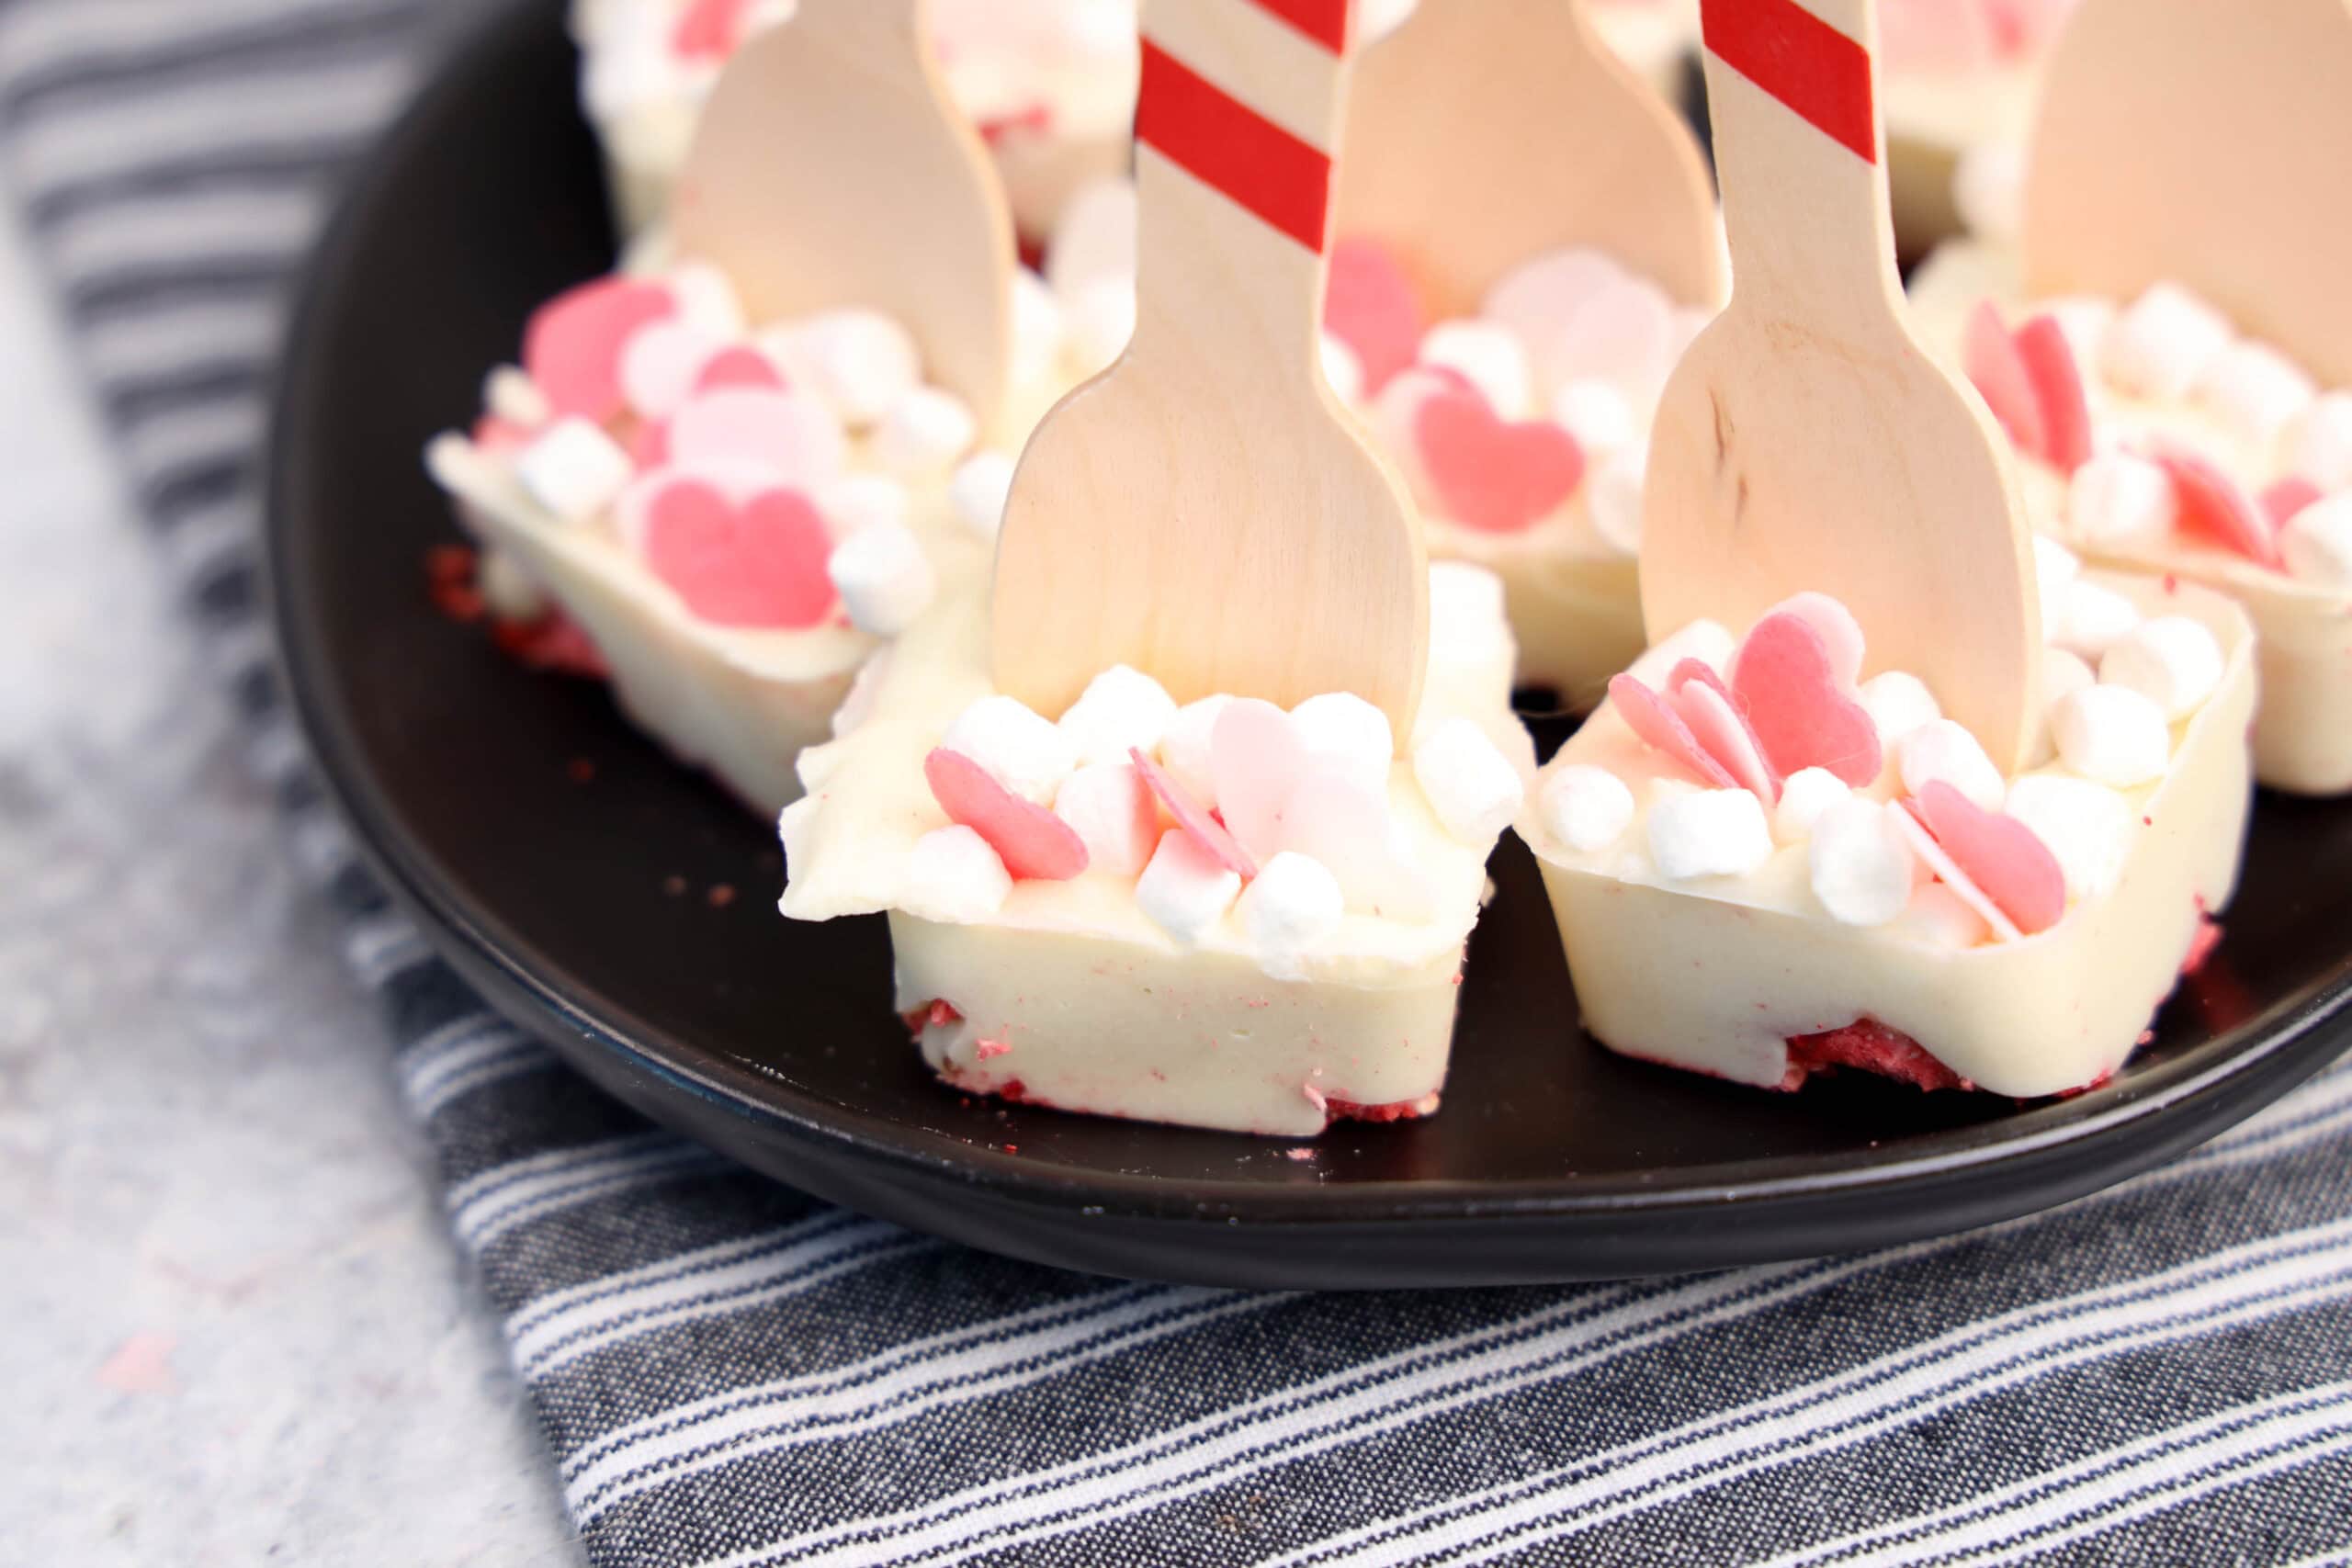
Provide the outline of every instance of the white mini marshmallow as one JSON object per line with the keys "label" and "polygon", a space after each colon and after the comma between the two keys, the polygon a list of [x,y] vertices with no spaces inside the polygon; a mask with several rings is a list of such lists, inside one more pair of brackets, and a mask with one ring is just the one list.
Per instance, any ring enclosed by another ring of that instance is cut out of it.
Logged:
{"label": "white mini marshmallow", "polygon": [[978,452],[959,465],[950,480],[948,497],[956,519],[968,530],[982,540],[994,541],[1000,530],[1015,468],[1013,457],[993,449]]}
{"label": "white mini marshmallow", "polygon": [[1327,331],[1320,334],[1319,350],[1320,362],[1327,380],[1340,401],[1352,405],[1360,402],[1365,392],[1365,376],[1361,358],[1348,344]]}
{"label": "white mini marshmallow", "polygon": [[2079,657],[2060,648],[2043,649],[2043,710],[2028,754],[2027,766],[2040,767],[2055,756],[2055,743],[2049,720],[2054,705],[2067,694],[2097,683],[2098,678],[2091,666]]}
{"label": "white mini marshmallow", "polygon": [[2329,391],[2315,400],[2289,431],[2285,446],[2288,471],[2308,479],[2325,493],[2352,489],[2352,391]]}
{"label": "white mini marshmallow", "polygon": [[2077,556],[2060,543],[2044,536],[2037,535],[2033,538],[2037,582],[2044,624],[2048,625],[2063,613],[2064,589],[2080,576],[2081,561]]}
{"label": "white mini marshmallow", "polygon": [[551,602],[544,588],[509,551],[491,547],[481,553],[476,584],[487,607],[500,618],[525,621],[536,620],[547,611]]}
{"label": "white mini marshmallow", "polygon": [[1081,763],[1126,761],[1131,749],[1150,755],[1158,747],[1179,708],[1159,681],[1127,666],[1119,664],[1096,675],[1059,721],[1059,728]]}
{"label": "white mini marshmallow", "polygon": [[495,367],[484,378],[483,399],[487,412],[496,417],[532,430],[552,419],[554,411],[547,396],[526,372],[516,367],[511,365]]}
{"label": "white mini marshmallow", "polygon": [[1508,327],[1482,320],[1457,319],[1439,322],[1426,333],[1419,346],[1418,361],[1421,366],[1449,368],[1458,373],[1480,392],[1497,414],[1507,420],[1524,419],[1530,412],[1532,399],[1532,375],[1524,348]]}
{"label": "white mini marshmallow", "polygon": [[836,545],[828,558],[827,571],[854,626],[871,636],[888,637],[901,634],[931,604],[937,589],[936,574],[916,535],[903,524],[879,523],[859,530]]}
{"label": "white mini marshmallow", "polygon": [[2152,782],[2163,774],[2169,761],[2171,736],[2163,710],[2148,697],[2122,686],[2095,685],[2071,694],[2052,705],[2052,729],[2061,760],[2072,773],[2119,788],[2131,788]]}
{"label": "white mini marshmallow", "polygon": [[1056,795],[1053,811],[1083,842],[1089,853],[1089,869],[1132,878],[1140,874],[1153,855],[1159,831],[1157,804],[1139,770],[1130,761],[1082,765],[1061,783]]}
{"label": "white mini marshmallow", "polygon": [[928,832],[915,841],[908,859],[905,882],[898,901],[899,908],[917,918],[944,923],[970,923],[987,919],[1001,909],[1012,888],[1012,878],[995,850],[974,829],[957,824]]}
{"label": "white mini marshmallow", "polygon": [[1568,430],[1587,454],[1595,457],[1634,446],[1643,439],[1643,430],[1627,398],[1613,383],[1588,378],[1567,381],[1554,393],[1549,409],[1551,420]]}
{"label": "white mini marshmallow", "polygon": [[874,525],[905,524],[911,512],[911,497],[905,483],[889,476],[867,471],[845,474],[824,488],[818,495],[817,505],[837,536],[844,537]]}
{"label": "white mini marshmallow", "polygon": [[2052,317],[2065,336],[2078,366],[2087,371],[2102,363],[2106,339],[2120,313],[2112,301],[2097,296],[2069,296],[2044,301],[2039,312]]}
{"label": "white mini marshmallow", "polygon": [[1892,750],[1916,730],[1942,717],[1940,705],[1922,680],[1907,671],[1887,671],[1861,683],[1858,692],[1859,700],[1876,726],[1883,745]]}
{"label": "white mini marshmallow", "polygon": [[1605,544],[1626,557],[1639,554],[1644,517],[1644,489],[1648,454],[1646,443],[1638,443],[1601,457],[1588,472],[1585,484],[1589,513],[1596,532]]}
{"label": "white mini marshmallow", "polygon": [[673,316],[646,324],[631,334],[623,348],[619,363],[619,383],[631,412],[647,420],[666,418],[684,403],[693,393],[704,367],[724,344],[724,341]]}
{"label": "white mini marshmallow", "polygon": [[902,324],[888,315],[869,310],[843,309],[818,313],[775,335],[773,346],[793,385],[815,395],[848,427],[869,427],[916,390],[922,380],[921,354],[912,336]]}
{"label": "white mini marshmallow", "polygon": [[2243,340],[2224,350],[2206,369],[2196,390],[2199,399],[2221,423],[2267,452],[2289,425],[2310,408],[2319,394],[2314,380],[2283,354],[2265,344]]}
{"label": "white mini marshmallow", "polygon": [[1966,149],[1958,159],[1952,177],[1951,192],[1954,208],[1968,231],[1981,239],[2003,243],[2014,241],[2021,226],[2024,161],[2021,148],[2006,141],[1984,141]]}
{"label": "white mini marshmallow", "polygon": [[1808,851],[1808,878],[1816,900],[1834,920],[1861,928],[1885,925],[1901,916],[1910,905],[1917,864],[1908,837],[1888,814],[1903,808],[1857,797],[1826,808],[1814,826]]}
{"label": "white mini marshmallow", "polygon": [[1243,930],[1265,973],[1278,979],[1302,980],[1307,976],[1304,958],[1326,942],[1345,919],[1345,898],[1337,878],[1321,863],[1299,852],[1284,851],[1269,861],[1240,898],[1238,912]]}
{"label": "white mini marshmallow", "polygon": [[748,318],[733,282],[720,267],[706,263],[695,262],[683,265],[670,272],[667,281],[678,307],[678,319],[722,341],[731,341],[741,337],[748,329]]}
{"label": "white mini marshmallow", "polygon": [[1138,204],[1134,182],[1124,175],[1104,175],[1073,191],[1057,219],[1046,253],[1046,280],[1065,304],[1075,300],[1088,285],[1104,281],[1131,285],[1136,267]]}
{"label": "white mini marshmallow", "polygon": [[1232,697],[1224,694],[1203,698],[1181,707],[1167,726],[1159,743],[1159,762],[1172,780],[1204,806],[1215,806],[1216,796],[1210,749],[1216,722]]}
{"label": "white mini marshmallow", "polygon": [[2129,453],[2110,452],[2095,456],[2076,470],[2070,482],[2066,514],[2075,535],[2092,545],[2119,543],[2158,536],[2173,528],[2179,506],[2172,479],[2159,466]]}
{"label": "white mini marshmallow", "polygon": [[1184,830],[1176,828],[1164,833],[1135,888],[1138,908],[1184,948],[1195,945],[1224,916],[1241,891],[1241,877],[1222,864]]}
{"label": "white mini marshmallow", "polygon": [[1555,839],[1572,851],[1584,853],[1597,852],[1620,841],[1636,811],[1634,796],[1623,780],[1605,768],[1586,764],[1573,764],[1558,769],[1544,782],[1538,799],[1544,828]]}
{"label": "white mini marshmallow", "polygon": [[1941,949],[1964,950],[1982,944],[1992,937],[1992,928],[1978,911],[1943,882],[1932,882],[1916,888],[1905,912],[1886,930],[1899,939]]}
{"label": "white mini marshmallow", "polygon": [[939,744],[977,762],[1010,792],[1040,806],[1050,807],[1062,782],[1080,764],[1075,750],[1059,728],[1014,698],[999,694],[974,700],[953,722]]}
{"label": "white mini marshmallow", "polygon": [[1674,668],[1686,659],[1698,659],[1722,677],[1729,668],[1738,643],[1726,627],[1712,620],[1702,618],[1686,625],[1648,649],[1630,666],[1627,673],[1654,690],[1663,690]]}
{"label": "white mini marshmallow", "polygon": [[1789,776],[1783,783],[1782,793],[1773,813],[1772,825],[1776,840],[1784,844],[1803,841],[1812,834],[1825,812],[1854,798],[1853,790],[1841,778],[1821,767],[1807,767]]}
{"label": "white mini marshmallow", "polygon": [[2182,719],[2203,705],[2221,682],[2225,668],[2220,644],[2206,626],[2188,616],[2157,616],[2143,622],[2109,649],[2098,667],[2100,682],[2132,689],[2154,701],[2169,721]]}
{"label": "white mini marshmallow", "polygon": [[2126,392],[2158,400],[2184,400],[2236,335],[2227,319],[2211,305],[2175,283],[2155,283],[2120,315],[2107,336],[2101,367],[2109,380]]}
{"label": "white mini marshmallow", "polygon": [[1661,876],[1671,881],[1750,874],[1763,866],[1775,852],[1771,831],[1758,796],[1747,789],[1663,791],[1650,807],[1646,834],[1652,860]]}
{"label": "white mini marshmallow", "polygon": [[2286,568],[2297,580],[2327,588],[2352,589],[2352,491],[2308,506],[2289,521],[2280,533],[2280,546]]}
{"label": "white mini marshmallow", "polygon": [[1037,275],[1024,267],[1016,272],[1012,296],[1012,321],[1013,336],[1012,382],[1016,388],[1057,376],[1067,329],[1062,303]]}
{"label": "white mini marshmallow", "polygon": [[1490,844],[1515,818],[1524,802],[1524,784],[1518,772],[1476,722],[1459,716],[1438,726],[1414,749],[1414,773],[1435,814],[1455,839],[1475,845]]}
{"label": "white mini marshmallow", "polygon": [[1385,712],[1363,699],[1349,693],[1330,693],[1305,699],[1290,712],[1293,729],[1310,758],[1337,763],[1351,777],[1376,791],[1385,791],[1396,754],[1394,733]]}
{"label": "white mini marshmallow", "polygon": [[2007,782],[1970,730],[1950,719],[1939,719],[1920,727],[1904,739],[1899,749],[1899,769],[1906,791],[1917,795],[1933,782],[1946,782],[1979,808],[1990,812],[2000,810]]}
{"label": "white mini marshmallow", "polygon": [[871,441],[872,457],[888,470],[909,479],[930,479],[948,470],[971,450],[978,434],[978,422],[967,404],[955,395],[932,387],[917,387],[891,405],[876,429]]}
{"label": "white mini marshmallow", "polygon": [[1135,288],[1130,278],[1100,278],[1080,288],[1065,304],[1065,364],[1070,373],[1081,378],[1091,377],[1111,365],[1123,353],[1133,335],[1136,316]]}
{"label": "white mini marshmallow", "polygon": [[2132,602],[2115,591],[2091,581],[2079,581],[2066,586],[2052,624],[2043,628],[2048,641],[2091,660],[2103,657],[2106,651],[2141,622],[2143,616]]}
{"label": "white mini marshmallow", "polygon": [[2061,866],[2070,897],[2077,900],[2103,897],[2120,885],[2136,822],[2130,803],[2112,787],[2087,779],[2036,773],[2018,781],[2011,790],[2006,814],[2026,826],[2050,849]]}
{"label": "white mini marshmallow", "polygon": [[557,423],[522,449],[515,461],[515,479],[536,502],[567,523],[584,523],[612,504],[628,484],[635,469],[627,453],[599,426],[584,418],[568,417]]}

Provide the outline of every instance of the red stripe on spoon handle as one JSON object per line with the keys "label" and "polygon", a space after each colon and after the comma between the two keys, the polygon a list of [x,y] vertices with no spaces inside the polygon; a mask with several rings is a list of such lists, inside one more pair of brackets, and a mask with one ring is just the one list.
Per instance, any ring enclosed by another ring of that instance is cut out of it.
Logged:
{"label": "red stripe on spoon handle", "polygon": [[1704,46],[1726,65],[1866,163],[1877,163],[1878,144],[1871,62],[1866,48],[1791,0],[1702,0]]}

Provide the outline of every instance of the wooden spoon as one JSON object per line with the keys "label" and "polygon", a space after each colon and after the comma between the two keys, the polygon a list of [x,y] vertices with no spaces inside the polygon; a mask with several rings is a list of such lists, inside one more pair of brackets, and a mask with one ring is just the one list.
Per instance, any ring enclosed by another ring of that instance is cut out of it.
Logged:
{"label": "wooden spoon", "polygon": [[1840,598],[1863,626],[1872,667],[1917,673],[2007,772],[2022,764],[2039,714],[2040,617],[2029,531],[2001,433],[1978,396],[1957,383],[1908,334],[1896,276],[1873,58],[1875,16],[1871,0],[1705,0],[1706,73],[1736,281],[1730,307],[1693,344],[1664,392],[1648,468],[1641,575],[1645,621],[1654,638],[1703,615],[1740,629],[1788,595],[1815,589]]}
{"label": "wooden spoon", "polygon": [[2352,199],[2346,197],[2346,161],[2352,152],[2352,3],[2342,0],[2087,0],[2069,25],[2050,67],[2028,173],[2022,245],[2028,288],[2034,297],[2087,291],[2128,299],[2162,278],[2188,284],[2256,334],[2284,346],[2330,385],[2352,384]]}
{"label": "wooden spoon", "polygon": [[1062,712],[1095,673],[1122,661],[1156,675],[1181,702],[1226,692],[1288,704],[1326,692],[1351,691],[1385,710],[1401,740],[1409,736],[1426,661],[1427,582],[1419,525],[1404,488],[1337,402],[1319,367],[1319,329],[1331,165],[1341,115],[1348,0],[1148,0],[1137,134],[1139,263],[1137,327],[1124,357],[1051,412],[1022,456],[1001,533],[994,591],[994,664],[997,685],[1047,715]]}
{"label": "wooden spoon", "polygon": [[1581,0],[1426,0],[1396,32],[1366,50],[1354,72],[1337,200],[1339,234],[1376,238],[1396,255],[1438,316],[1474,314],[1489,289],[1520,263],[1554,249],[1589,245],[1660,285],[1680,305],[1714,307],[1724,290],[1713,187],[1699,146],[1678,113],[1598,37]]}
{"label": "wooden spoon", "polygon": [[873,308],[899,320],[917,339],[930,380],[963,397],[987,429],[1004,398],[1010,356],[1014,236],[1001,186],[980,139],[952,101],[928,43],[927,0],[801,0],[793,20],[756,34],[728,64],[702,118],[672,206],[679,254],[713,262],[731,276],[752,320],[763,322],[842,306]]}

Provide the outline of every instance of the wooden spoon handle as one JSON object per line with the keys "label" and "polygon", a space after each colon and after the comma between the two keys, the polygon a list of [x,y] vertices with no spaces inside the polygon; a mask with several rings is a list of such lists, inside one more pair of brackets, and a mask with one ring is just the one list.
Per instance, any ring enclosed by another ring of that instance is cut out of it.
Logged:
{"label": "wooden spoon handle", "polygon": [[[1139,212],[1137,319],[1130,356],[1220,369],[1256,385],[1269,377],[1320,387],[1319,333],[1333,171],[1343,108],[1350,0],[1146,0],[1142,18],[1142,71],[1136,125]],[[1223,365],[1203,363],[1209,344]]]}
{"label": "wooden spoon handle", "polygon": [[1876,100],[1876,17],[1873,0],[1702,0],[1705,66],[1735,286],[1734,310],[1759,312],[1836,336],[1880,335],[1897,326],[1901,295]]}

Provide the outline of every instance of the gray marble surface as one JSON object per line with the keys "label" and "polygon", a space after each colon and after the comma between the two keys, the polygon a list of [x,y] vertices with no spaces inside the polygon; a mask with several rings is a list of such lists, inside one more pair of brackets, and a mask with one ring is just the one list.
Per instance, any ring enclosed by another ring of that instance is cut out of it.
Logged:
{"label": "gray marble surface", "polygon": [[578,1557],[503,1348],[447,1236],[421,1145],[401,1116],[381,1034],[299,878],[265,794],[247,776],[232,727],[113,477],[17,234],[0,239],[0,1560],[40,1564],[539,1564]]}

